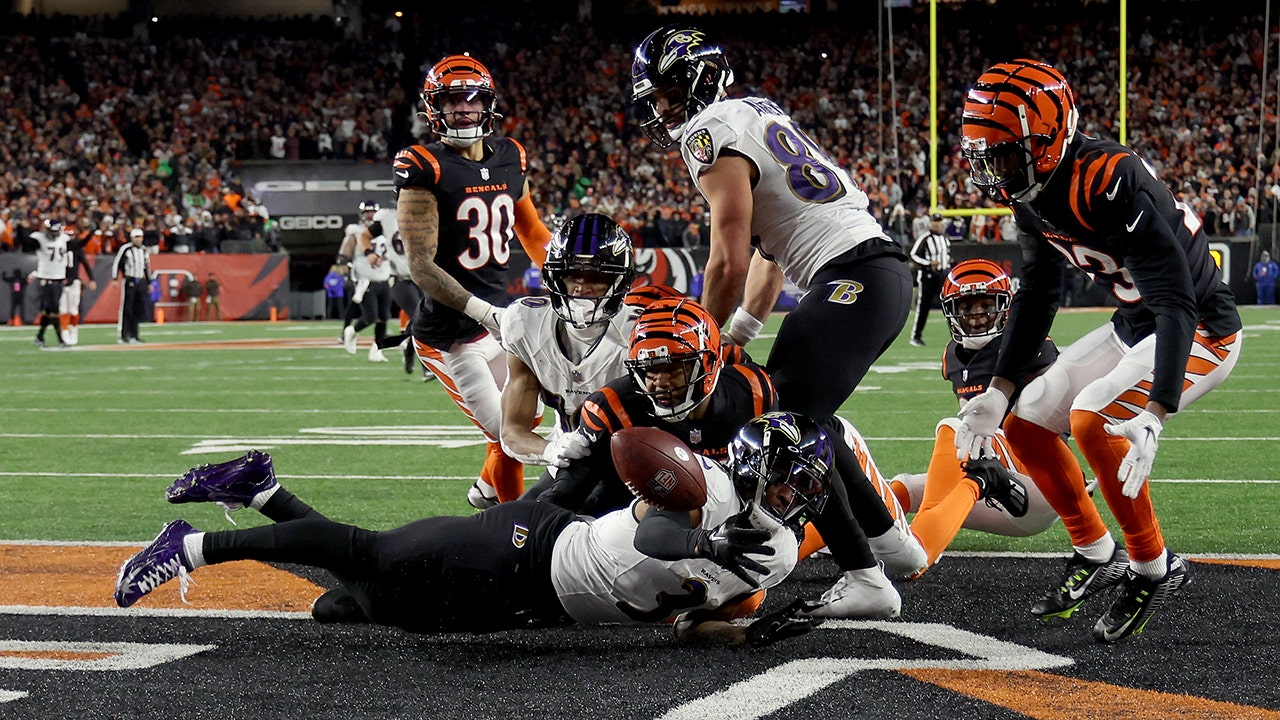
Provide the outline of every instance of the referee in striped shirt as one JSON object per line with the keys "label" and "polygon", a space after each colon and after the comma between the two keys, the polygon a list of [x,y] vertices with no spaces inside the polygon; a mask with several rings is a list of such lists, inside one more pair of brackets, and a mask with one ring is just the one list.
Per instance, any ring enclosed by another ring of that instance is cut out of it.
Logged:
{"label": "referee in striped shirt", "polygon": [[951,266],[950,247],[950,239],[943,233],[944,220],[941,214],[935,212],[931,217],[928,230],[916,239],[909,253],[910,259],[917,267],[917,283],[919,290],[916,307],[916,315],[910,342],[912,346],[924,346],[922,335],[928,314],[933,302],[939,297],[944,279]]}
{"label": "referee in striped shirt", "polygon": [[111,277],[119,277],[123,272],[121,296],[122,300],[118,323],[119,335],[118,342],[122,344],[134,344],[143,342],[138,336],[138,329],[146,311],[146,299],[149,293],[152,275],[149,249],[143,246],[144,232],[141,228],[134,228],[130,234],[130,242],[121,247],[114,260]]}

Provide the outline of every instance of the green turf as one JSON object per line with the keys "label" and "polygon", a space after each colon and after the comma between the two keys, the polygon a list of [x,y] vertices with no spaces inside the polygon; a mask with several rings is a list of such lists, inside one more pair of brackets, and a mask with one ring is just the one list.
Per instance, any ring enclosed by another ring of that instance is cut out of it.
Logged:
{"label": "green turf", "polygon": [[[145,347],[116,350],[113,326],[82,328],[80,348],[69,352],[37,351],[32,345],[33,328],[0,328],[0,418],[0,539],[141,541],[152,536],[162,523],[179,515],[209,530],[229,527],[216,506],[169,506],[162,496],[167,482],[194,464],[235,457],[237,449],[183,455],[202,442],[243,438],[253,447],[270,447],[278,473],[290,488],[333,518],[376,528],[390,527],[425,515],[470,512],[463,498],[483,459],[483,445],[437,383],[426,384],[401,370],[395,351],[385,365],[346,355],[335,342],[323,348],[167,350]],[[1234,374],[1215,391],[1166,426],[1156,466],[1155,478],[1192,481],[1155,484],[1156,507],[1170,544],[1183,552],[1276,552],[1280,542],[1280,487],[1277,483],[1280,388],[1271,378],[1280,349],[1280,311],[1245,307],[1246,346]],[[940,313],[934,312],[925,333],[926,348],[911,347],[903,334],[841,411],[866,435],[879,467],[887,475],[924,471],[935,423],[958,407],[938,369],[947,335]],[[337,338],[337,323],[285,322],[143,326],[142,336],[153,343],[264,339]],[[962,549],[1062,550],[1066,542],[1060,526],[1038,537],[1013,539],[963,531],[953,547]],[[1063,346],[1107,320],[1102,312],[1063,312],[1053,335]],[[763,359],[781,316],[774,316],[750,351]],[[242,527],[263,522],[255,512],[236,513]],[[446,437],[431,425],[458,428],[462,435]],[[1269,483],[1210,483],[1205,480],[1265,481]],[[438,445],[451,440],[473,443],[454,448]]]}

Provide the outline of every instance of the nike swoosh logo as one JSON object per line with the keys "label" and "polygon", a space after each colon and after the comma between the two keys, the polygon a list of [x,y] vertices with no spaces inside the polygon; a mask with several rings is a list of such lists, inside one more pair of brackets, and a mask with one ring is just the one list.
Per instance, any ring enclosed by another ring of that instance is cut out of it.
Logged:
{"label": "nike swoosh logo", "polygon": [[1117,179],[1117,180],[1111,191],[1105,194],[1106,199],[1109,201],[1113,201],[1122,183],[1123,177],[1117,178]]}
{"label": "nike swoosh logo", "polygon": [[1144,210],[1139,212],[1138,216],[1129,224],[1125,225],[1127,232],[1133,232],[1143,215],[1145,211]]}
{"label": "nike swoosh logo", "polygon": [[395,174],[406,179],[409,175],[408,171],[395,171]]}

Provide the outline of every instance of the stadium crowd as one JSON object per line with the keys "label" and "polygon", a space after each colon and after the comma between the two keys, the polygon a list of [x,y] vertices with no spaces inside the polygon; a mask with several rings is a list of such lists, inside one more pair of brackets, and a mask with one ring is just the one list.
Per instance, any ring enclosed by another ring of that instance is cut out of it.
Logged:
{"label": "stadium crowd", "polygon": [[[273,250],[280,246],[270,215],[236,180],[239,162],[289,158],[385,163],[398,148],[431,133],[414,113],[423,69],[446,52],[469,51],[486,62],[498,78],[505,131],[529,148],[535,196],[547,217],[593,211],[617,218],[645,246],[690,246],[707,241],[706,212],[674,151],[658,161],[628,111],[631,50],[637,38],[636,24],[590,26],[555,17],[505,18],[501,24],[481,15],[450,21],[369,17],[343,26],[326,17],[201,21],[134,23],[125,18],[6,17],[0,79],[0,247],[14,249],[47,218],[68,223],[93,251],[111,252],[134,226],[147,231],[147,243],[166,250],[217,251],[224,240],[246,240]],[[764,93],[784,105],[867,191],[877,218],[903,242],[916,235],[928,209],[928,23],[923,8],[896,10],[892,68],[880,65],[876,23],[819,22],[800,16],[717,15],[699,21],[720,36],[739,70],[734,93]],[[1204,219],[1210,235],[1248,235],[1275,218],[1280,196],[1280,158],[1274,150],[1275,96],[1262,94],[1262,18],[1193,4],[1195,12],[1130,17],[1128,140]],[[1118,139],[1118,24],[1114,6],[1098,2],[1046,26],[1040,3],[965,4],[940,10],[939,206],[959,209],[985,205],[958,150],[957,115],[967,84],[989,61],[990,48],[1004,44],[1016,55],[1048,58],[1063,68],[1080,93],[1084,131]],[[998,217],[980,215],[949,228],[955,239],[994,243],[1010,236]]]}

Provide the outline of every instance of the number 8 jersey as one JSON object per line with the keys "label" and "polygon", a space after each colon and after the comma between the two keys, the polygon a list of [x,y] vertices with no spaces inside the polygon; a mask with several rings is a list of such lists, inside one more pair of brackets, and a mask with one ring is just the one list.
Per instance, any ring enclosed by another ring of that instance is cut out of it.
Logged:
{"label": "number 8 jersey", "polygon": [[887,238],[879,224],[868,211],[868,198],[858,185],[803,132],[785,112],[770,100],[755,97],[714,102],[690,119],[682,137],[681,152],[695,184],[701,193],[700,175],[725,153],[746,157],[760,175],[753,188],[752,243],[783,270],[785,276],[802,289],[807,289],[814,274],[831,260],[870,239]]}
{"label": "number 8 jersey", "polygon": [[[427,189],[435,195],[438,204],[439,232],[435,263],[471,293],[498,306],[507,305],[506,279],[511,243],[515,241],[516,203],[523,191],[527,170],[527,158],[522,146],[511,138],[491,138],[484,141],[484,158],[474,162],[439,142],[408,147],[397,154],[393,166],[396,189],[410,187]],[[484,331],[476,322],[450,307],[434,303],[426,296],[415,319],[414,335],[436,348],[448,348],[456,340],[466,340]]]}

